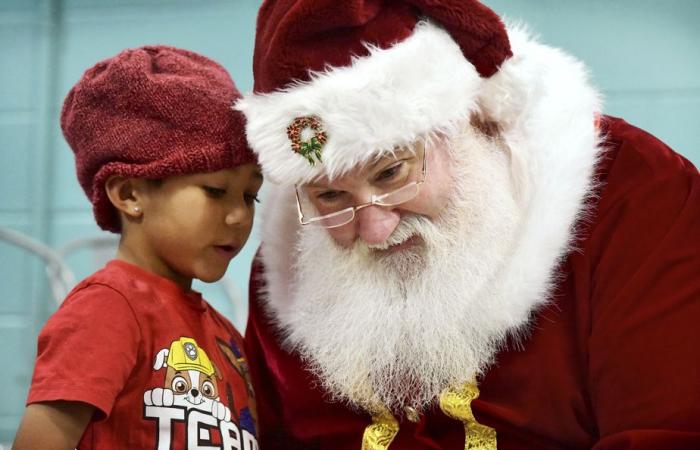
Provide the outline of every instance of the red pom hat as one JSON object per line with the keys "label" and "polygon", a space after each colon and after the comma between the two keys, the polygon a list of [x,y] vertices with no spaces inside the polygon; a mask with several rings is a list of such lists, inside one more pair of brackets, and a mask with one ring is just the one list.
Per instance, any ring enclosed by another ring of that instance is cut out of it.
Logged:
{"label": "red pom hat", "polygon": [[245,140],[245,120],[242,114],[232,109],[231,105],[240,98],[240,94],[226,70],[214,61],[193,52],[166,46],[147,46],[127,50],[88,69],[66,97],[61,113],[61,126],[64,135],[75,155],[78,179],[92,204],[97,223],[102,229],[118,232],[120,228],[118,215],[107,197],[104,187],[106,180],[112,175],[158,179],[170,176],[216,171],[256,161]]}
{"label": "red pom hat", "polygon": [[477,94],[484,80],[493,75],[512,53],[504,25],[495,13],[475,0],[399,0],[390,2],[375,0],[266,0],[259,11],[254,62],[255,92],[236,103],[236,108],[246,114],[248,139],[267,175],[274,181],[285,184],[307,181],[323,174],[333,177],[374,156],[420,139],[427,139],[435,132],[452,130],[455,123],[476,109]]}

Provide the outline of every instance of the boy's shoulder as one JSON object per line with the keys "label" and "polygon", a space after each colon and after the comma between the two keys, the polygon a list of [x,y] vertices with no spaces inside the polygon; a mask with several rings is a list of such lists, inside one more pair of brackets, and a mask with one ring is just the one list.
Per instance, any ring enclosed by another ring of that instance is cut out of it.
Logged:
{"label": "boy's shoulder", "polygon": [[145,297],[151,298],[156,295],[157,287],[142,270],[130,264],[117,260],[111,260],[103,267],[82,280],[68,294],[62,304],[62,308],[68,304],[88,301],[94,304],[117,300],[131,308],[140,304],[147,303],[138,301]]}
{"label": "boy's shoulder", "polygon": [[72,289],[67,298],[71,297],[77,293],[88,288],[92,290],[111,290],[125,297],[130,290],[137,278],[138,274],[128,270],[127,266],[115,260],[110,261],[102,268],[93,273],[81,281]]}

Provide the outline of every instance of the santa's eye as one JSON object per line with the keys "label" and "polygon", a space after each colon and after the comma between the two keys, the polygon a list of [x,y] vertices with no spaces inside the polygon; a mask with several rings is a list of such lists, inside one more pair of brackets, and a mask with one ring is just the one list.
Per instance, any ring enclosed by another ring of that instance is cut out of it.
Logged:
{"label": "santa's eye", "polygon": [[393,178],[397,175],[403,166],[402,162],[393,165],[389,167],[377,174],[375,178],[378,182],[391,180]]}
{"label": "santa's eye", "polygon": [[205,381],[202,385],[201,390],[202,394],[207,397],[212,397],[212,398],[216,395],[215,393],[215,389],[213,383],[210,381]]}
{"label": "santa's eye", "polygon": [[173,379],[171,384],[172,388],[173,391],[177,393],[185,393],[188,389],[189,387],[187,382],[183,377],[179,376],[178,376]]}
{"label": "santa's eye", "polygon": [[324,191],[316,194],[316,198],[321,201],[326,203],[330,203],[335,202],[342,198],[343,194],[343,191],[327,190],[329,191]]}

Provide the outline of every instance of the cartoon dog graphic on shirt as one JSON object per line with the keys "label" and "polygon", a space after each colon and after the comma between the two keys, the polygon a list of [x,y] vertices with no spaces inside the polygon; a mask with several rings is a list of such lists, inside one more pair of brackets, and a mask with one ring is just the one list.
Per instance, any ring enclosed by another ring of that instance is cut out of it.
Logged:
{"label": "cartoon dog graphic on shirt", "polygon": [[227,422],[231,420],[231,410],[220,401],[215,377],[221,378],[218,371],[204,350],[198,346],[194,338],[182,337],[172,342],[169,349],[164,348],[157,353],[153,366],[154,370],[167,369],[163,387],[147,390],[144,394],[144,403],[148,406],[181,406],[188,409],[195,408],[201,411],[208,412],[217,419]]}

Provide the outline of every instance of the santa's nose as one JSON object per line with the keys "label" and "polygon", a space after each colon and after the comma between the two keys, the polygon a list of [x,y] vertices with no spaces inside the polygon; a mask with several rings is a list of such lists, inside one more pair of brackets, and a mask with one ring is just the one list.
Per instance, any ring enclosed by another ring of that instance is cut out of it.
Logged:
{"label": "santa's nose", "polygon": [[400,215],[398,210],[393,210],[387,207],[372,205],[356,211],[356,218],[359,237],[368,245],[376,245],[385,241],[396,228],[400,220]]}

